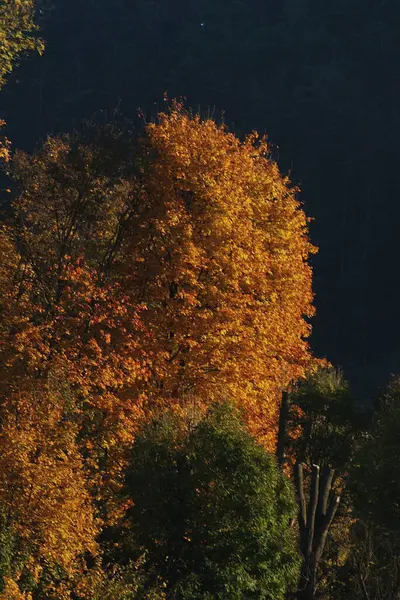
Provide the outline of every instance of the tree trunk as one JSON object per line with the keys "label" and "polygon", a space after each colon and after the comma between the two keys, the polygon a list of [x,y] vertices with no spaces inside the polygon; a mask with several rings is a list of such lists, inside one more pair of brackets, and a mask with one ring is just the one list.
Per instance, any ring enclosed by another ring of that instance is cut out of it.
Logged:
{"label": "tree trunk", "polygon": [[282,470],[283,466],[285,456],[286,432],[287,424],[289,413],[289,393],[286,391],[282,391],[282,397],[279,418],[279,424],[277,446],[276,454],[278,465]]}
{"label": "tree trunk", "polygon": [[297,600],[314,600],[317,589],[317,577],[318,569],[324,550],[330,526],[335,516],[340,500],[340,496],[331,496],[334,470],[329,468],[324,470],[321,478],[319,465],[312,465],[310,493],[307,507],[304,483],[303,463],[297,463],[295,469],[295,480],[299,510],[298,518],[300,534],[300,549],[303,556],[303,562],[297,596]]}

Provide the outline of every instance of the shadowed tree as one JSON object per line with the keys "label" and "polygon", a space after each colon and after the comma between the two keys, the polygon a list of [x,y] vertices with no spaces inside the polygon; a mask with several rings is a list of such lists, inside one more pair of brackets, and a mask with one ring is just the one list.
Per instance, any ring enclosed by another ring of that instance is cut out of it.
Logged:
{"label": "shadowed tree", "polygon": [[128,513],[135,543],[148,550],[147,565],[149,576],[155,571],[167,584],[167,599],[194,599],[213,598],[228,599],[256,598],[267,600],[283,600],[286,592],[297,580],[299,562],[294,531],[288,526],[295,509],[294,498],[290,483],[278,470],[274,458],[252,439],[243,427],[236,413],[227,406],[217,406],[196,424],[189,424],[171,415],[154,422],[143,429],[135,440],[126,489],[132,501],[132,507]]}
{"label": "shadowed tree", "polygon": [[318,569],[321,561],[330,527],[338,509],[340,497],[334,493],[332,486],[334,474],[334,470],[328,467],[324,468],[321,477],[319,465],[312,465],[311,480],[309,487],[309,497],[307,503],[303,472],[303,467],[302,463],[297,463],[295,469],[295,480],[299,506],[299,514],[298,518],[300,534],[300,548],[303,558],[303,562],[298,594],[298,600],[314,600],[317,591],[318,583],[317,579]]}
{"label": "shadowed tree", "polygon": [[[280,450],[282,465],[291,470],[293,465],[299,511],[300,546],[303,559],[302,574],[299,586],[299,598],[310,599],[327,587],[336,576],[334,568],[325,566],[338,554],[343,541],[342,537],[348,529],[348,512],[347,497],[344,503],[342,514],[337,513],[347,474],[355,453],[357,433],[363,422],[362,415],[357,415],[349,388],[340,371],[329,366],[319,369],[297,385],[283,400],[281,412],[281,447],[285,447],[285,457]],[[331,527],[336,515],[337,528]]]}

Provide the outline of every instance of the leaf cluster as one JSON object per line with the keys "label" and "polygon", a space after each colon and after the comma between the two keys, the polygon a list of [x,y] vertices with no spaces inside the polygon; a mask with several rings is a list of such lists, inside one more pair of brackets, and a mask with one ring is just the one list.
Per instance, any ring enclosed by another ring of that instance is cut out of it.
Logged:
{"label": "leaf cluster", "polygon": [[7,76],[12,70],[14,66],[24,54],[33,51],[43,54],[44,48],[44,43],[37,35],[39,28],[35,19],[35,0],[2,0],[0,4],[0,89],[5,81]]}

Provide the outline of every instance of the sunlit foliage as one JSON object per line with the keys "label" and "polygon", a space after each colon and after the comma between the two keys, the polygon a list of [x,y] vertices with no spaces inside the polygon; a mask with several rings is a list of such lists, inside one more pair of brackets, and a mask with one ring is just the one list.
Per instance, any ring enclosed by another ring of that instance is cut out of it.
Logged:
{"label": "sunlit foliage", "polygon": [[147,125],[139,135],[130,128],[111,125],[49,139],[31,156],[18,151],[10,158],[9,145],[4,146],[3,158],[15,184],[9,219],[0,232],[1,259],[0,264],[0,415],[2,426],[0,465],[4,478],[0,492],[17,534],[36,541],[30,555],[39,570],[46,559],[70,581],[84,553],[96,553],[95,535],[101,524],[117,522],[124,509],[119,500],[123,474],[138,422],[168,408],[185,413],[194,405],[201,414],[212,404],[229,398],[243,410],[249,430],[269,449],[274,450],[281,391],[309,371],[314,364],[307,341],[313,311],[309,255],[315,250],[308,240],[307,219],[292,187],[270,156],[267,142],[253,133],[242,141],[214,122],[189,114],[176,102],[153,123]]}
{"label": "sunlit foliage", "polygon": [[312,273],[307,261],[314,249],[307,238],[307,219],[296,198],[296,191],[280,173],[276,163],[271,159],[266,141],[253,133],[243,142],[212,121],[190,116],[177,104],[167,113],[159,115],[159,121],[147,127],[147,150],[157,155],[148,168],[145,199],[125,261],[125,278],[148,307],[143,317],[156,342],[153,351],[158,357],[154,372],[155,388],[151,391],[155,398],[164,397],[168,401],[194,395],[198,401],[220,400],[229,397],[246,409],[251,430],[272,450],[275,443],[278,403],[282,389],[291,381],[303,376],[311,360],[306,339],[311,330],[306,318],[313,314],[311,283]]}
{"label": "sunlit foliage", "polygon": [[25,54],[30,51],[36,51],[41,54],[44,49],[44,45],[37,35],[38,28],[35,22],[35,0],[1,0],[0,5],[0,88],[4,84],[6,77],[12,70],[15,63]]}

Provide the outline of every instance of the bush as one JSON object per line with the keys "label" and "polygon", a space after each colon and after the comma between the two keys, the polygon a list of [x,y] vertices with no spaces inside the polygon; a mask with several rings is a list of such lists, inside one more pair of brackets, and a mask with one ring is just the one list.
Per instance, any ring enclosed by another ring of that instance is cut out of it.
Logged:
{"label": "bush", "polygon": [[166,582],[167,598],[177,600],[204,598],[256,598],[268,600],[282,600],[288,588],[298,580],[299,562],[294,534],[288,523],[296,512],[293,491],[290,484],[277,468],[275,459],[253,440],[243,427],[237,413],[227,405],[214,407],[191,431],[176,417],[170,414],[143,428],[133,447],[131,466],[127,478],[127,490],[133,502],[129,515],[136,544],[148,552],[147,568],[149,579],[155,573]]}

